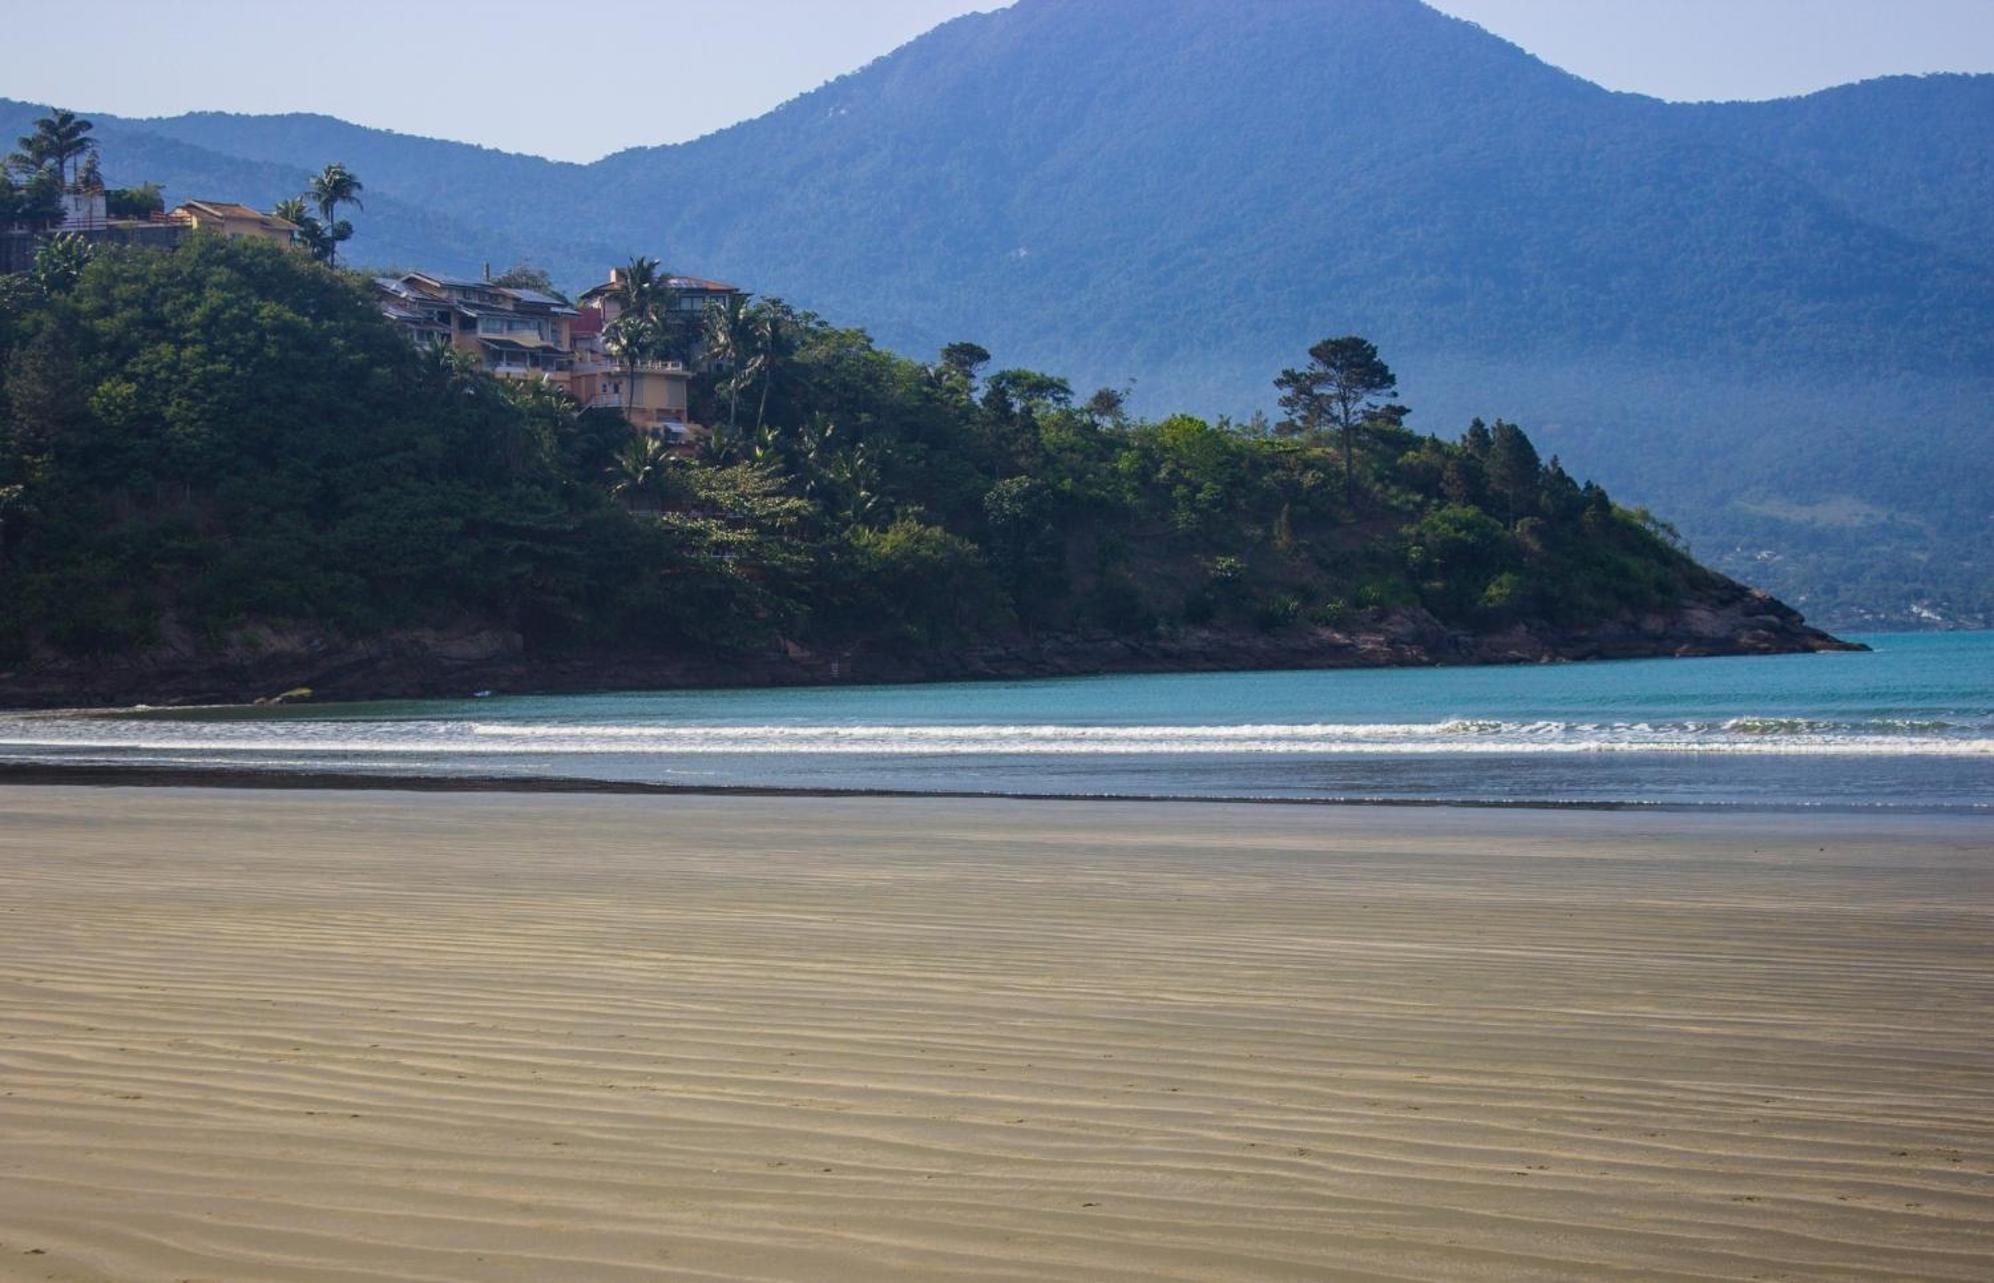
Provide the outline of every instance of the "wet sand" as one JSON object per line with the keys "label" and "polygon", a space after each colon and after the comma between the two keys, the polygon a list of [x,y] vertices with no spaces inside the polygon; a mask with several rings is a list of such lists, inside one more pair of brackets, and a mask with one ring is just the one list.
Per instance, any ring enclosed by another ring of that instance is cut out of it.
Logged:
{"label": "wet sand", "polygon": [[440,795],[14,786],[0,794],[0,1280],[685,1280],[1988,1279],[1994,1268],[1994,823],[1969,817],[1883,818],[768,798]]}

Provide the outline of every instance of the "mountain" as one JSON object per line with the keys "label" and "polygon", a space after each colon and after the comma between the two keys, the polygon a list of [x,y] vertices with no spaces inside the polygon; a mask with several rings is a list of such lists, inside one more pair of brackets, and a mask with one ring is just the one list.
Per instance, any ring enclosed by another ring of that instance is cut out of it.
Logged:
{"label": "mountain", "polygon": [[1773,102],[1713,103],[1666,106],[1667,113],[1713,145],[1737,145],[1766,157],[1874,224],[1994,267],[1994,147],[1989,147],[1989,130],[1994,121],[1994,75],[1930,75],[1889,77]]}
{"label": "mountain", "polygon": [[1058,369],[1089,385],[1134,383],[1139,407],[1243,415],[1273,406],[1269,376],[1322,335],[1358,331],[1381,343],[1422,428],[1453,433],[1475,412],[1520,419],[1568,464],[1673,517],[1700,554],[1836,622],[1994,621],[1994,270],[1994,76],[1893,77],[1781,102],[1678,105],[1602,89],[1414,0],[1023,0],[1010,9],[962,18],[767,115],[684,145],[626,150],[584,167],[359,128],[322,117],[197,116],[104,124],[107,169],[159,178],[180,195],[252,162],[251,188],[341,158],[369,182],[356,257],[467,270],[527,258],[576,283],[638,249],[854,322],[914,354],[973,337],[1010,363]]}

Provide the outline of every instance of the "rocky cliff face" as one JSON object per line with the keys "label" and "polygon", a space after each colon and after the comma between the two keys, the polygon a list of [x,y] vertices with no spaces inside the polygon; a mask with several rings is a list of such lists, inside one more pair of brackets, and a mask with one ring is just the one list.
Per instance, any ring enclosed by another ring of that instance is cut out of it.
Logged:
{"label": "rocky cliff face", "polygon": [[906,682],[1120,673],[1502,664],[1634,658],[1774,654],[1863,649],[1806,624],[1798,613],[1764,593],[1725,581],[1673,612],[1611,619],[1577,629],[1525,623],[1487,634],[1449,629],[1421,608],[1374,612],[1337,627],[1299,626],[1268,632],[1231,628],[1189,628],[1140,636],[1087,633],[1044,634],[947,649],[822,653],[791,644],[750,654],[605,651],[555,655],[528,654],[516,635],[486,628],[405,632],[362,641],[267,629],[244,634],[225,650],[204,649],[183,641],[137,656],[88,661],[47,659],[0,671],[0,706],[38,708],[246,703],[283,696],[316,701],[464,696],[487,689],[508,693]]}

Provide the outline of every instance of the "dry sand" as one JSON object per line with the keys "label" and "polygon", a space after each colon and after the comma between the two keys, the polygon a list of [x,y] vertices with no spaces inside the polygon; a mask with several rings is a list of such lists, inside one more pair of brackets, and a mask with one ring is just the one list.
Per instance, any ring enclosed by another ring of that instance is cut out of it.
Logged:
{"label": "dry sand", "polygon": [[18,787],[0,796],[0,1278],[115,1280],[1980,1279],[1994,1278],[1994,861],[1988,821],[1150,805],[335,794]]}

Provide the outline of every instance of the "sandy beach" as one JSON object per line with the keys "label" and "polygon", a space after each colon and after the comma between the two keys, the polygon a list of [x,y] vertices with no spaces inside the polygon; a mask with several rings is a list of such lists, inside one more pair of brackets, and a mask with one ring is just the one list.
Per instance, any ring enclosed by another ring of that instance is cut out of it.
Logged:
{"label": "sandy beach", "polygon": [[829,1280],[1986,1279],[1994,1276],[1994,825],[1979,819],[768,798],[436,795],[20,786],[0,789],[0,1278],[31,1280]]}

